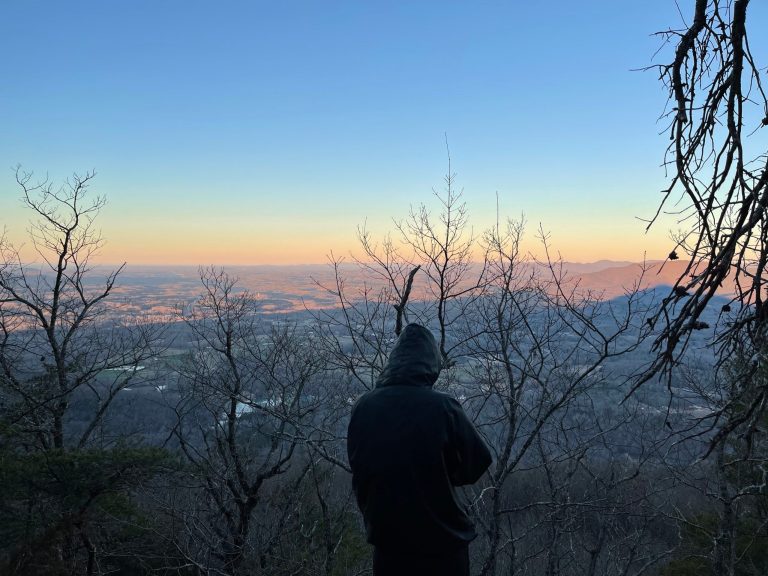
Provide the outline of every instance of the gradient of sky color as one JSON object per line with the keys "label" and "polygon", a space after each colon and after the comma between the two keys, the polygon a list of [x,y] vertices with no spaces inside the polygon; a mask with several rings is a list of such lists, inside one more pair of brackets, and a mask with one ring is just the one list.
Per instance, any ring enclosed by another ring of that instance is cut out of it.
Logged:
{"label": "gradient of sky color", "polygon": [[[652,215],[664,181],[660,164],[666,142],[658,119],[667,99],[655,72],[630,71],[650,64],[660,41],[651,32],[682,24],[674,0],[527,1],[246,1],[134,0],[130,2],[27,0],[0,3],[0,77],[0,222],[14,241],[22,239],[28,216],[20,204],[12,168],[17,165],[58,180],[73,172],[98,171],[92,188],[110,199],[99,221],[107,241],[103,261],[138,263],[281,263],[322,262],[331,250],[340,255],[353,248],[357,223],[382,233],[414,203],[431,201],[431,188],[440,188],[446,165],[444,134],[448,135],[457,183],[463,187],[475,231],[493,223],[497,191],[502,215],[527,215],[530,238],[540,222],[552,235],[552,244],[569,260],[660,258],[666,254],[672,220],[660,223],[648,236],[637,218]],[[755,55],[766,54],[757,21],[767,21],[765,6],[750,5]],[[685,14],[690,12],[694,0],[678,1]]]}

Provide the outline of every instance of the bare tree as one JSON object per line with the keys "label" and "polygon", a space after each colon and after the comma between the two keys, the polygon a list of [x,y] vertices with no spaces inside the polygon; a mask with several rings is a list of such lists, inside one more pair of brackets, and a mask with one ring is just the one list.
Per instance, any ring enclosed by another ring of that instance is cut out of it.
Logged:
{"label": "bare tree", "polygon": [[[655,66],[669,95],[669,107],[663,116],[670,142],[665,161],[670,179],[650,228],[664,211],[675,215],[684,230],[677,235],[668,259],[686,258],[686,266],[668,296],[648,323],[654,331],[654,363],[636,384],[636,389],[661,374],[671,392],[678,378],[696,395],[694,412],[669,426],[674,447],[689,450],[695,462],[688,467],[670,466],[681,488],[698,494],[703,505],[697,511],[672,503],[667,511],[680,525],[683,558],[677,557],[669,566],[670,574],[692,565],[721,574],[761,572],[760,568],[749,567],[754,540],[747,544],[746,530],[759,540],[763,532],[759,521],[747,528],[737,518],[755,518],[753,503],[764,486],[765,454],[764,426],[768,391],[764,377],[766,352],[766,265],[768,261],[768,152],[763,131],[768,127],[768,99],[764,90],[760,54],[754,54],[749,41],[749,0],[694,0],[681,28],[659,32],[659,37],[672,48],[667,63]],[[729,294],[730,301],[717,303],[718,320],[706,354],[714,357],[714,374],[692,374],[687,367],[695,332],[711,328],[703,317],[719,293]]]}
{"label": "bare tree", "polygon": [[[110,319],[107,304],[123,266],[102,275],[91,263],[103,243],[93,221],[106,202],[103,196],[89,197],[88,190],[95,174],[75,175],[59,188],[47,180],[33,182],[33,175],[17,169],[16,180],[22,191],[22,201],[35,217],[28,232],[37,261],[27,259],[5,236],[0,239],[0,396],[2,403],[0,446],[7,456],[8,470],[28,468],[29,477],[15,477],[27,490],[9,505],[26,507],[25,531],[13,560],[16,570],[23,571],[49,553],[53,556],[49,570],[66,569],[94,575],[99,569],[99,543],[91,527],[108,499],[152,472],[162,454],[116,446],[116,438],[101,434],[115,400],[130,382],[141,377],[142,363],[158,352],[162,334],[154,326],[138,322],[125,325]],[[77,403],[88,406],[75,414]]]}
{"label": "bare tree", "polygon": [[[489,282],[466,316],[471,331],[466,376],[457,379],[462,384],[456,387],[495,452],[495,466],[483,483],[474,488],[471,498],[484,534],[477,551],[481,575],[542,570],[546,574],[601,573],[610,557],[615,567],[633,573],[639,561],[628,554],[616,554],[620,531],[606,523],[600,513],[616,506],[605,495],[606,490],[617,492],[636,475],[643,461],[631,466],[601,466],[592,462],[593,455],[620,460],[612,451],[627,451],[629,447],[612,447],[610,439],[634,422],[627,416],[611,422],[603,412],[612,402],[618,405],[625,379],[609,362],[638,348],[643,315],[647,313],[648,299],[634,287],[615,303],[579,289],[577,282],[569,280],[560,261],[533,262],[519,253],[524,226],[521,221],[509,221],[488,231],[484,239]],[[519,491],[516,485],[533,476],[539,478],[549,488],[539,495]],[[584,482],[599,486],[602,490],[582,489]],[[546,254],[550,252],[545,235],[541,235]],[[586,527],[600,526],[592,537]],[[646,543],[640,538],[633,547]]]}
{"label": "bare tree", "polygon": [[[224,271],[211,268],[200,270],[203,293],[198,301],[179,312],[194,335],[194,350],[184,365],[179,367],[182,400],[176,409],[179,417],[174,433],[192,472],[193,492],[200,496],[174,512],[183,518],[184,532],[176,542],[184,556],[206,573],[216,574],[273,573],[291,572],[310,560],[305,551],[317,549],[330,573],[339,538],[334,510],[329,509],[329,487],[334,475],[325,473],[316,453],[331,457],[324,433],[329,420],[336,420],[328,410],[326,366],[307,329],[294,322],[277,319],[270,321],[259,316],[257,300]],[[319,506],[320,519],[310,521],[307,517],[307,498]],[[306,522],[317,522],[321,530],[309,529]]]}
{"label": "bare tree", "polygon": [[[331,257],[334,279],[333,285],[317,284],[320,288],[332,294],[339,310],[315,312],[319,334],[332,364],[364,389],[372,388],[404,323],[413,320],[426,324],[434,323],[439,332],[438,343],[445,364],[454,362],[453,353],[460,349],[461,342],[449,339],[449,332],[456,335],[461,332],[455,328],[462,324],[465,312],[486,281],[484,266],[472,262],[476,243],[468,227],[467,208],[460,191],[455,190],[455,175],[451,171],[449,158],[449,172],[445,177],[445,190],[433,193],[440,210],[436,218],[425,204],[412,207],[407,218],[394,223],[399,237],[396,241],[389,233],[379,243],[365,226],[358,228],[358,239],[363,255],[354,259],[353,268],[347,267],[343,259]],[[351,278],[345,275],[352,270]]]}
{"label": "bare tree", "polygon": [[[670,140],[665,163],[670,175],[669,185],[665,190],[656,216],[649,222],[649,227],[677,196],[681,198],[672,211],[684,228],[668,258],[678,259],[678,249],[688,258],[687,264],[677,283],[651,322],[658,330],[654,344],[658,356],[642,382],[661,372],[668,373],[680,361],[693,332],[707,327],[699,318],[719,289],[733,293],[731,302],[722,306],[722,320],[718,332],[719,356],[725,359],[745,336],[759,353],[765,346],[765,329],[768,310],[765,305],[766,269],[768,250],[766,219],[768,212],[768,156],[762,132],[768,125],[768,103],[758,62],[751,51],[747,30],[749,0],[696,0],[689,21],[683,28],[664,31],[658,35],[675,49],[670,63],[657,66],[662,82],[669,92],[670,109],[665,113]],[[724,435],[747,420],[754,425],[767,396],[763,388],[750,405],[722,425]]]}
{"label": "bare tree", "polygon": [[444,190],[440,193],[432,191],[439,204],[440,211],[436,219],[424,204],[420,204],[416,209],[412,207],[406,220],[396,222],[403,244],[411,249],[416,261],[426,277],[427,302],[432,302],[435,308],[435,316],[439,333],[438,344],[445,363],[452,363],[451,349],[457,345],[448,343],[447,334],[473,300],[486,280],[485,259],[477,259],[478,255],[472,252],[478,246],[469,225],[467,205],[462,199],[463,191],[456,189],[456,175],[452,170],[450,152],[448,152],[448,171],[444,178]]}
{"label": "bare tree", "polygon": [[[88,199],[87,191],[95,173],[77,176],[58,188],[48,181],[33,183],[31,174],[17,171],[17,181],[23,192],[23,201],[37,218],[29,229],[32,246],[41,260],[39,264],[25,263],[20,252],[6,238],[0,239],[0,360],[7,392],[15,398],[17,412],[14,423],[33,439],[39,449],[86,446],[118,393],[136,376],[138,366],[156,352],[160,336],[154,326],[138,324],[127,326],[114,325],[106,317],[106,302],[124,265],[106,274],[100,286],[91,261],[104,242],[93,226],[94,219],[106,202],[103,196]],[[65,438],[65,418],[73,393],[86,389],[97,401],[98,407],[87,424],[72,438]],[[108,370],[120,368],[120,374],[105,386],[96,384],[97,378]]]}

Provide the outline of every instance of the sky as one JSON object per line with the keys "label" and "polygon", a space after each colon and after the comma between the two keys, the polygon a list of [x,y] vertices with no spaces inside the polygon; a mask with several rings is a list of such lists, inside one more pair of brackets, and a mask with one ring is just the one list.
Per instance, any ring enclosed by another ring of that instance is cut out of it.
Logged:
{"label": "sky", "polygon": [[[670,49],[653,58],[661,42],[652,32],[683,25],[674,0],[515,1],[205,1],[187,0],[77,1],[1,0],[0,9],[0,226],[14,243],[23,244],[30,215],[20,201],[14,166],[60,182],[72,174],[96,170],[92,190],[109,198],[97,221],[107,242],[100,256],[102,262],[138,264],[250,264],[315,263],[356,250],[356,227],[363,223],[380,237],[420,202],[436,209],[433,190],[440,191],[447,168],[446,136],[454,170],[476,234],[495,222],[497,202],[501,218],[524,216],[528,224],[525,249],[540,250],[534,234],[540,226],[549,233],[552,247],[570,261],[658,259],[667,255],[674,218],[663,219],[648,234],[641,219],[653,215],[666,179],[661,164],[667,142],[660,119],[667,97],[655,71],[637,70],[669,58]],[[692,12],[693,0],[677,0],[684,15]],[[766,11],[757,5],[751,18],[765,20]],[[753,52],[766,47],[753,33]]]}

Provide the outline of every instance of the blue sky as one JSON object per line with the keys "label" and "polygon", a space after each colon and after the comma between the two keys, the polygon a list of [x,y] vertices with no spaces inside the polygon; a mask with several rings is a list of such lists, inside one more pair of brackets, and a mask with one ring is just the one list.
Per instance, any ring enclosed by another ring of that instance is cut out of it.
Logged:
{"label": "blue sky", "polygon": [[[414,203],[431,201],[431,188],[439,188],[446,166],[444,134],[448,135],[453,161],[476,230],[492,222],[498,192],[503,215],[526,214],[531,237],[539,222],[552,233],[553,244],[570,260],[642,259],[644,250],[663,251],[670,223],[664,222],[647,238],[635,217],[652,215],[664,180],[660,165],[666,140],[657,121],[667,99],[655,72],[630,71],[650,64],[660,41],[651,32],[682,24],[673,0],[565,2],[267,2],[203,1],[61,2],[31,0],[0,3],[0,72],[5,81],[0,85],[0,221],[13,239],[21,239],[27,215],[21,208],[12,168],[16,165],[58,179],[93,168],[98,172],[93,188],[110,199],[99,221],[109,243],[102,257],[108,261],[202,263],[320,262],[330,250],[342,254],[353,247],[356,224],[366,221],[376,231],[384,231]],[[766,14],[751,7],[753,22]],[[686,14],[694,2],[679,2]]]}

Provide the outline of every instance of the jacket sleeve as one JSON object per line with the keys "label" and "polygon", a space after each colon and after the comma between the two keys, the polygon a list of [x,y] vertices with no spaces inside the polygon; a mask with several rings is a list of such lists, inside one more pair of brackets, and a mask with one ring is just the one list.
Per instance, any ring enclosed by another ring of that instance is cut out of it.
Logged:
{"label": "jacket sleeve", "polygon": [[467,416],[460,404],[456,400],[451,398],[448,405],[449,419],[449,440],[445,455],[449,476],[453,485],[460,486],[475,483],[489,467],[492,461],[492,455],[487,445]]}

